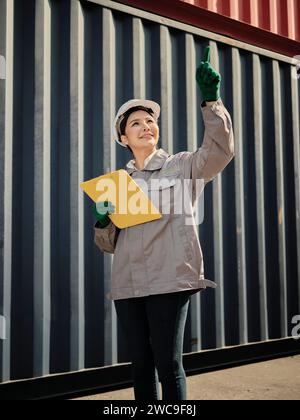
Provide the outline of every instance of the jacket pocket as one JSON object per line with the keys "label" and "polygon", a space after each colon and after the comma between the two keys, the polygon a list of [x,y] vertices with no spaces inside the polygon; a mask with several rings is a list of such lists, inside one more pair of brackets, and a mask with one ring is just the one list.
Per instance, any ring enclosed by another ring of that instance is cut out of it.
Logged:
{"label": "jacket pocket", "polygon": [[153,202],[154,206],[163,214],[174,214],[174,206],[175,200],[177,200],[179,196],[177,187],[182,180],[178,177],[171,176],[158,179],[151,179],[148,183],[148,195],[149,199]]}
{"label": "jacket pocket", "polygon": [[149,181],[148,186],[148,190],[151,191],[158,191],[167,189],[172,187],[175,186],[176,182],[176,178],[172,177],[173,178],[152,179]]}

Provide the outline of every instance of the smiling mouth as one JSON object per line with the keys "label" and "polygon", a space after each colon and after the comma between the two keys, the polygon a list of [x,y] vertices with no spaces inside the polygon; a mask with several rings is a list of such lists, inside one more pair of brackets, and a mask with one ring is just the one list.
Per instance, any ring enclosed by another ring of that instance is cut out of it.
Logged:
{"label": "smiling mouth", "polygon": [[149,138],[153,137],[153,134],[147,134],[143,136],[141,137],[143,138]]}

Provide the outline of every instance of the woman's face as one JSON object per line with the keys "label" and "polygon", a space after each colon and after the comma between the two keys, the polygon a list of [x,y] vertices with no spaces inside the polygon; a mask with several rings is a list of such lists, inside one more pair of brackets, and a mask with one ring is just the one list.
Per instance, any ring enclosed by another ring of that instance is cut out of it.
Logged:
{"label": "woman's face", "polygon": [[127,145],[131,148],[133,152],[140,150],[147,150],[151,151],[155,148],[158,142],[159,136],[159,128],[154,118],[150,114],[142,110],[131,113],[128,119],[125,130],[125,135],[122,135],[121,138],[122,142]]}

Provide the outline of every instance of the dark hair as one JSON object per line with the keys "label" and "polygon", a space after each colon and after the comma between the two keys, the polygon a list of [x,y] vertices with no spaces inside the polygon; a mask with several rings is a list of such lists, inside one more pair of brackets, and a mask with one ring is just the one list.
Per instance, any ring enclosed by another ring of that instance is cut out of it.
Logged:
{"label": "dark hair", "polygon": [[[126,111],[123,115],[123,118],[120,124],[120,137],[125,134],[125,130],[128,119],[130,115],[134,112],[141,110],[146,112],[151,116],[155,115],[154,114],[153,110],[150,108],[149,108],[142,106],[135,106]],[[133,153],[131,148],[127,145],[127,148]]]}

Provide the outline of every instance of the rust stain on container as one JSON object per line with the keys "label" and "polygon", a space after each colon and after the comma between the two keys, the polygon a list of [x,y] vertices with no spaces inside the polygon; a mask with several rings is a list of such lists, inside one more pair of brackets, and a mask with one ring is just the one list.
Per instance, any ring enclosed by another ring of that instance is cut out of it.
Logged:
{"label": "rust stain on container", "polygon": [[278,224],[281,225],[282,225],[283,221],[283,210],[281,207],[278,212]]}

